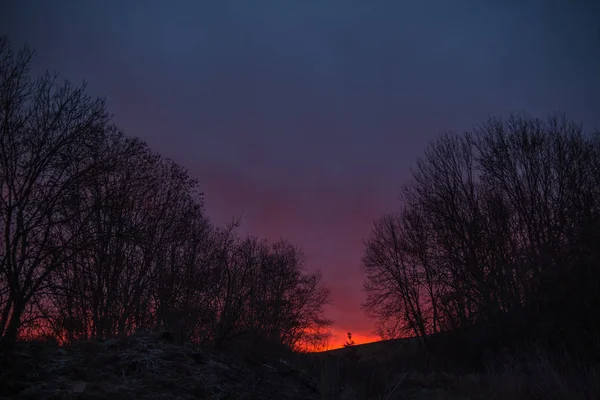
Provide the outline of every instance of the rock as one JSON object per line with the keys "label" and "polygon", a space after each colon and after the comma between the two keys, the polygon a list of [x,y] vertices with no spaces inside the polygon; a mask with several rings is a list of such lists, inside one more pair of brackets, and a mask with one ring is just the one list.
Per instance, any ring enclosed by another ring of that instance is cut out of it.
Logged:
{"label": "rock", "polygon": [[79,382],[74,385],[73,386],[72,391],[75,393],[83,393],[85,390],[87,385],[86,382]]}

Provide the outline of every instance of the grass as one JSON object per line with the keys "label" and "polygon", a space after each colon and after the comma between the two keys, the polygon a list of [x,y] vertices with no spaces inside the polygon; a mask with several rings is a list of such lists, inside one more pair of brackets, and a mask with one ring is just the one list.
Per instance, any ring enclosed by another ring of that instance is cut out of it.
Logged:
{"label": "grass", "polygon": [[323,355],[323,368],[336,368],[340,371],[337,397],[329,394],[328,399],[359,400],[375,399],[380,400],[425,399],[454,400],[462,399],[517,400],[533,399],[546,400],[572,399],[577,400],[591,400],[600,399],[600,369],[591,365],[587,365],[565,352],[558,354],[549,354],[533,346],[528,354],[519,357],[515,354],[506,354],[487,359],[485,370],[466,372],[457,372],[460,370],[442,369],[437,371],[411,367],[412,362],[422,366],[418,359],[419,355],[413,347],[411,352],[402,352],[400,342],[396,342],[386,351],[380,347],[377,351],[365,348],[342,352],[338,351]]}
{"label": "grass", "polygon": [[484,370],[465,372],[450,368],[427,369],[422,352],[414,341],[395,341],[317,354],[292,354],[267,343],[251,346],[245,343],[224,352],[188,344],[177,344],[157,334],[145,333],[122,340],[84,341],[63,347],[49,341],[19,342],[12,354],[2,354],[0,358],[0,399],[126,399],[290,399],[382,400],[421,399],[455,400],[462,399],[519,400],[600,399],[600,369],[585,364],[567,353],[551,354],[534,347],[525,357],[506,353],[488,359]]}
{"label": "grass", "polygon": [[123,340],[97,341],[85,341],[62,347],[50,343],[34,342],[19,342],[11,355],[3,354],[0,367],[0,398],[33,399],[130,399],[278,399],[319,399],[317,388],[318,383],[313,376],[281,358],[264,359],[253,355],[253,351],[217,351],[188,344],[176,344],[166,340],[155,334],[145,333]]}

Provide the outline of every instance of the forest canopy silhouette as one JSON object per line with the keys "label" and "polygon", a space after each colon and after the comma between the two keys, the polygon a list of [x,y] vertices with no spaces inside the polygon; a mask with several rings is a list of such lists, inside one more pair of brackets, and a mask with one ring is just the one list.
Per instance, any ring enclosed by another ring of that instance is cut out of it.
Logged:
{"label": "forest canopy silhouette", "polygon": [[377,320],[382,337],[418,336],[423,337],[439,332],[460,330],[472,326],[488,326],[488,336],[494,334],[507,344],[511,333],[520,341],[540,340],[577,347],[584,353],[600,355],[597,339],[600,328],[600,137],[597,133],[584,133],[582,126],[557,113],[541,120],[525,114],[516,114],[507,119],[491,119],[470,132],[459,134],[447,133],[431,143],[412,171],[412,179],[402,188],[402,212],[385,215],[376,220],[367,240],[362,265],[366,275],[364,286],[367,296],[363,309]]}
{"label": "forest canopy silhouette", "polygon": [[0,40],[0,221],[0,344],[9,345],[20,337],[48,335],[62,341],[124,337],[141,329],[171,331],[177,338],[223,346],[240,337],[263,338],[294,348],[320,343],[332,322],[324,317],[323,306],[329,301],[330,293],[319,272],[307,272],[302,251],[285,240],[273,242],[237,234],[237,221],[226,227],[214,226],[205,215],[202,196],[197,183],[183,167],[151,150],[143,141],[123,135],[112,123],[104,100],[91,98],[84,87],[62,82],[54,75],[31,76],[30,69],[34,54],[28,47],[15,51],[4,35]]}

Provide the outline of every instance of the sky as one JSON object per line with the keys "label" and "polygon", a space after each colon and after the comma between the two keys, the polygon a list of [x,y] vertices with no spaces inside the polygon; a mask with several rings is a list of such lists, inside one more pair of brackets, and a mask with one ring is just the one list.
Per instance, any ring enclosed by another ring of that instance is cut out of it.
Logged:
{"label": "sky", "polygon": [[589,129],[600,128],[600,2],[591,0],[404,0],[258,0],[234,1],[0,0],[0,34],[7,34],[15,48],[26,43],[36,49],[34,73],[50,70],[78,84],[86,79],[90,95],[105,96],[116,124],[128,135],[141,137],[155,150],[187,167],[200,183],[208,215],[219,225],[242,215],[242,232],[273,239],[285,238],[304,250],[309,270],[320,269],[332,291],[332,304],[327,307],[327,316],[335,320],[330,346],[340,346],[350,331],[356,343],[376,340],[374,323],[361,312],[363,275],[360,266],[364,240],[368,235],[374,218],[400,209],[399,189],[410,178],[410,169],[432,139],[446,131],[460,132],[474,127],[491,116],[503,116],[522,110],[541,117],[560,110]]}

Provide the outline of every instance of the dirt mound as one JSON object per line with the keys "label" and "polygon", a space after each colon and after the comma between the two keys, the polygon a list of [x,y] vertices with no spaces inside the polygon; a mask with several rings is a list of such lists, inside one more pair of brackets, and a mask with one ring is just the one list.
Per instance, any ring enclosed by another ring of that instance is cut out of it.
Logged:
{"label": "dirt mound", "polygon": [[290,361],[274,358],[267,360],[231,352],[220,352],[188,344],[180,345],[172,342],[163,336],[152,334],[142,334],[124,340],[94,341],[79,342],[69,346],[61,347],[47,343],[35,342],[18,343],[12,352],[2,354],[0,361],[0,398],[39,399],[202,399],[318,399],[317,381],[313,376]]}

